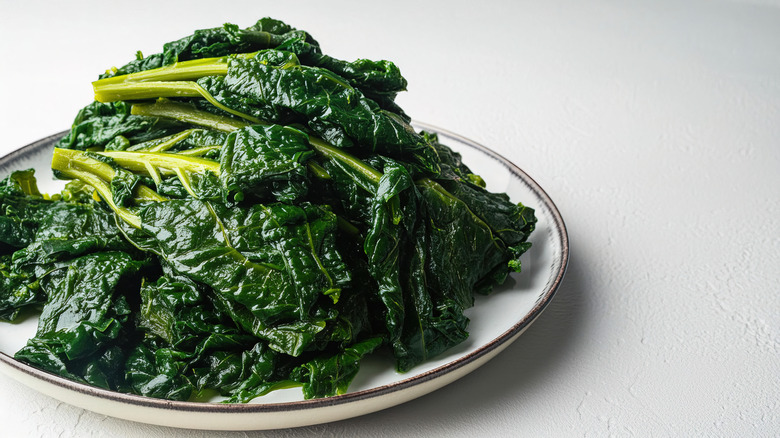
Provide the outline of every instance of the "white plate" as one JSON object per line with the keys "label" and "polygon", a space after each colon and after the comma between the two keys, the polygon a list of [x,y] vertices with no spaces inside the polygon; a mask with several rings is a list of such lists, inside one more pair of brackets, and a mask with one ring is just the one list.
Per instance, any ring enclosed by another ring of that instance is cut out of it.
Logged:
{"label": "white plate", "polygon": [[[513,200],[534,208],[539,221],[530,239],[534,246],[522,257],[523,273],[511,275],[505,285],[486,297],[477,297],[475,306],[467,311],[470,336],[467,341],[404,374],[395,373],[391,357],[373,357],[365,359],[347,394],[323,399],[304,400],[299,388],[277,391],[246,404],[175,402],[119,393],[72,382],[14,360],[12,356],[35,332],[37,321],[31,318],[16,324],[0,323],[0,370],[31,388],[67,403],[106,415],[146,423],[176,427],[221,430],[256,430],[295,427],[346,419],[388,408],[424,395],[456,380],[479,367],[508,346],[538,317],[552,298],[564,275],[568,259],[568,240],[564,223],[556,207],[539,185],[520,169],[491,150],[450,132],[421,123],[415,123],[415,127],[438,133],[441,142],[461,153],[466,164],[485,179],[489,190],[507,192]],[[63,182],[54,180],[49,166],[52,146],[62,133],[38,141],[0,159],[0,177],[16,169],[35,168],[41,191],[52,193],[60,191]]]}

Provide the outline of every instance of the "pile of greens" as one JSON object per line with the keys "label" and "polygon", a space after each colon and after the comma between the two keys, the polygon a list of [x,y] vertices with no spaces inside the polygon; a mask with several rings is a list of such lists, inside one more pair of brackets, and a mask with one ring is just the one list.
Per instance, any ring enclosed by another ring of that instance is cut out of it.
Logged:
{"label": "pile of greens", "polygon": [[361,60],[347,62],[326,56],[311,35],[266,17],[244,30],[232,24],[205,30],[165,45],[163,51],[107,72],[94,82],[95,100],[79,112],[69,133],[56,144],[51,165],[57,177],[72,180],[59,195],[39,194],[32,171],[16,171],[0,184],[0,319],[13,322],[25,308],[41,309],[37,334],[14,356],[19,360],[73,380],[113,390],[172,400],[204,400],[218,392],[230,402],[245,402],[279,387],[301,386],[306,399],[344,393],[365,355],[382,349],[392,355],[401,373],[463,341],[468,335],[464,310],[472,305],[475,293],[486,293],[520,267],[519,257],[531,246],[527,241],[536,221],[533,210],[485,189],[484,184],[435,134],[415,131],[393,99],[407,84],[393,62]]}

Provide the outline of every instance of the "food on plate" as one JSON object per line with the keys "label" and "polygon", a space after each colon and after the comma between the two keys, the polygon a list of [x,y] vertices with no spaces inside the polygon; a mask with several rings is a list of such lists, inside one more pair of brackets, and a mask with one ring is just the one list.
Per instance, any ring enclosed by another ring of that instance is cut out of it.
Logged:
{"label": "food on plate", "polygon": [[407,115],[393,100],[407,85],[395,64],[387,61],[342,61],[324,54],[310,34],[266,17],[246,29],[231,24],[201,31],[165,45],[163,51],[110,70],[93,83],[96,100],[82,109],[51,155],[54,175],[70,181],[58,195],[40,194],[32,170],[17,170],[0,183],[0,320],[13,321],[26,309],[40,309],[38,332],[15,355],[16,359],[73,380],[112,390],[171,400],[207,400],[217,393],[229,402],[245,402],[279,388],[300,386],[306,399],[345,393],[364,356],[384,350],[402,373],[466,340],[468,320],[463,311],[520,267],[520,256],[530,248],[528,238],[537,222],[532,209],[486,189],[483,180],[432,133],[414,131]]}

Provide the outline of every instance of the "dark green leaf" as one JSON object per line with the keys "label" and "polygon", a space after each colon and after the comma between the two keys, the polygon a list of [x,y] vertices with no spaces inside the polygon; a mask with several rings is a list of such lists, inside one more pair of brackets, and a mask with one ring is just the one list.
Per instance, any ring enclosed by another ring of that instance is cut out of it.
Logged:
{"label": "dark green leaf", "polygon": [[[50,272],[41,284],[46,290],[48,298],[40,318],[36,336],[24,347],[16,353],[15,358],[27,362],[51,372],[79,380],[86,380],[85,372],[94,377],[97,369],[105,369],[102,363],[94,364],[95,361],[108,360],[106,349],[116,345],[125,336],[131,312],[125,295],[136,287],[131,280],[144,265],[132,260],[127,254],[119,252],[102,252],[81,257],[73,261],[68,267]],[[93,383],[101,379],[94,378]]]}
{"label": "dark green leaf", "polygon": [[332,356],[320,357],[312,360],[295,369],[290,378],[303,384],[304,398],[326,397],[345,393],[349,385],[359,370],[360,360],[366,355],[374,351],[382,342],[381,338],[375,337],[355,344]]}
{"label": "dark green leaf", "polygon": [[267,126],[256,125],[244,128],[229,135],[221,153],[220,170],[220,179],[230,198],[235,198],[238,193],[242,198],[249,195],[262,199],[270,197],[282,201],[291,202],[305,195],[309,186],[306,163],[315,153],[309,146],[306,134],[292,128],[277,125]]}

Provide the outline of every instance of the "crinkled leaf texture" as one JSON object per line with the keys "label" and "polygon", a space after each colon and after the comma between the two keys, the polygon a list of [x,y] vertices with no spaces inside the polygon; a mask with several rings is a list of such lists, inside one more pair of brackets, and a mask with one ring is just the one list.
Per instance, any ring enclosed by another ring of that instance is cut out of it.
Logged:
{"label": "crinkled leaf texture", "polygon": [[[300,386],[306,399],[346,393],[363,357],[382,348],[394,356],[396,369],[405,372],[466,340],[469,321],[464,314],[477,293],[486,293],[517,270],[536,222],[533,209],[490,191],[453,150],[439,143],[435,134],[414,131],[393,98],[407,85],[394,63],[361,59],[350,62],[326,56],[310,34],[266,17],[246,29],[231,24],[199,31],[165,45],[160,53],[138,58],[103,75],[99,100],[129,99],[90,103],[79,112],[69,133],[57,143],[55,175],[81,179],[51,198],[38,192],[32,170],[15,172],[0,183],[0,320],[11,321],[33,308],[41,309],[38,332],[16,355],[19,360],[67,378],[105,388],[169,400],[207,400],[217,393],[230,402],[245,402],[279,388]],[[116,76],[142,72],[145,80]]]}

